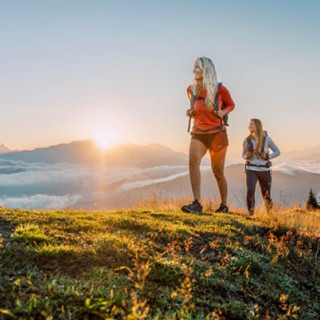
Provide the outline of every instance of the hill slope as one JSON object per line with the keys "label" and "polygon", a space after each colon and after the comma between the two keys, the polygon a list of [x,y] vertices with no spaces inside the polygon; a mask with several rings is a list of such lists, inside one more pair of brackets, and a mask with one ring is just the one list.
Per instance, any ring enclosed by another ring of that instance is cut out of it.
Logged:
{"label": "hill slope", "polygon": [[[316,319],[320,311],[320,277],[319,238],[280,226],[275,220],[264,221],[256,219],[249,219],[241,214],[226,215],[206,213],[201,215],[190,215],[179,212],[143,210],[112,211],[41,211],[9,210],[2,208],[0,212],[0,233],[4,238],[0,244],[0,320],[15,317],[22,319],[174,319],[272,319],[293,319],[296,314],[299,319]],[[291,214],[306,215],[318,214],[299,211]]]}

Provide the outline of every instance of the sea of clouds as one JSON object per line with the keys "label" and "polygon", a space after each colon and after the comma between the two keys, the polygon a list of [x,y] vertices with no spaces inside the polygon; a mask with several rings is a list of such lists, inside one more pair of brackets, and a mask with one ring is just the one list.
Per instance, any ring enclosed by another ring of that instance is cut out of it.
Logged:
{"label": "sea of clouds", "polygon": [[[91,205],[100,199],[105,198],[111,199],[117,195],[134,189],[174,180],[180,177],[187,176],[189,171],[187,166],[162,166],[150,168],[120,167],[106,167],[94,165],[78,165],[67,163],[54,164],[34,163],[27,163],[20,161],[11,161],[0,159],[0,206],[12,208],[47,209],[52,209],[85,207],[84,204]],[[291,163],[283,163],[279,162],[274,164],[272,170],[293,176],[298,173],[309,173],[320,174],[320,163],[309,162]],[[228,161],[227,165],[239,164],[242,161]],[[210,170],[210,166],[204,165],[201,170]]]}

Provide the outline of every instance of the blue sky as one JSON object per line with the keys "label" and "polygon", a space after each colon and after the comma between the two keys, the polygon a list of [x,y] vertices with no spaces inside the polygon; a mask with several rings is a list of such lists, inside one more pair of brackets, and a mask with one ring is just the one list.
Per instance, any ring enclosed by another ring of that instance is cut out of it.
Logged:
{"label": "blue sky", "polygon": [[319,42],[320,36],[320,3],[316,1],[101,1],[13,1],[0,3],[0,57],[1,61],[0,90],[0,114],[2,121],[0,128],[0,142],[14,149],[27,149],[91,137],[98,131],[117,138],[119,142],[150,143],[161,143],[178,150],[187,151],[189,140],[185,111],[188,107],[186,88],[192,79],[192,66],[195,56],[209,56],[215,63],[219,78],[229,90],[236,104],[236,109],[230,115],[230,154],[238,155],[250,117],[257,117],[262,120],[271,137],[276,141],[281,149],[286,151],[317,145],[319,137],[319,103],[316,99],[320,82]]}

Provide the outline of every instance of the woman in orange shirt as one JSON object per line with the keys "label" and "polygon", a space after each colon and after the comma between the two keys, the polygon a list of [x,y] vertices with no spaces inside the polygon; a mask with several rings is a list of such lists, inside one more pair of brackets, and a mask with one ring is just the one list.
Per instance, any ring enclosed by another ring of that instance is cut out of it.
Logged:
{"label": "woman in orange shirt", "polygon": [[[192,213],[202,213],[200,189],[201,180],[200,171],[200,163],[208,149],[210,154],[212,170],[218,184],[221,200],[220,207],[214,212],[219,212],[228,213],[229,209],[227,205],[227,182],[224,175],[224,168],[225,160],[228,144],[228,140],[224,118],[226,115],[234,109],[234,103],[226,87],[225,87],[217,81],[217,74],[213,62],[208,57],[199,57],[195,59],[193,71],[194,77],[192,84],[188,87],[187,91],[189,99],[194,99],[194,104],[193,108],[187,110],[187,116],[193,117],[194,123],[191,134],[191,138],[189,152],[189,173],[194,200],[191,204],[182,206],[182,211]],[[215,104],[218,100],[218,105],[215,109]],[[218,99],[215,98],[218,93]]]}

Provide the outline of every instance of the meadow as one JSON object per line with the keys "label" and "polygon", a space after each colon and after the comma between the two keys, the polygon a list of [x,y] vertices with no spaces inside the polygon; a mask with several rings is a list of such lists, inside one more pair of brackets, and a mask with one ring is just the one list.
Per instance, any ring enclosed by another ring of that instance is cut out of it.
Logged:
{"label": "meadow", "polygon": [[204,214],[199,215],[182,213],[179,209],[182,200],[158,201],[154,199],[125,210],[108,210],[86,211],[69,209],[61,210],[26,210],[0,209],[0,232],[2,236],[0,244],[0,319],[212,319],[318,319],[320,312],[320,211],[308,211],[300,207],[280,208],[268,215],[260,207],[251,219],[241,209],[232,208],[232,214],[217,214],[212,212],[216,204],[206,201]]}

